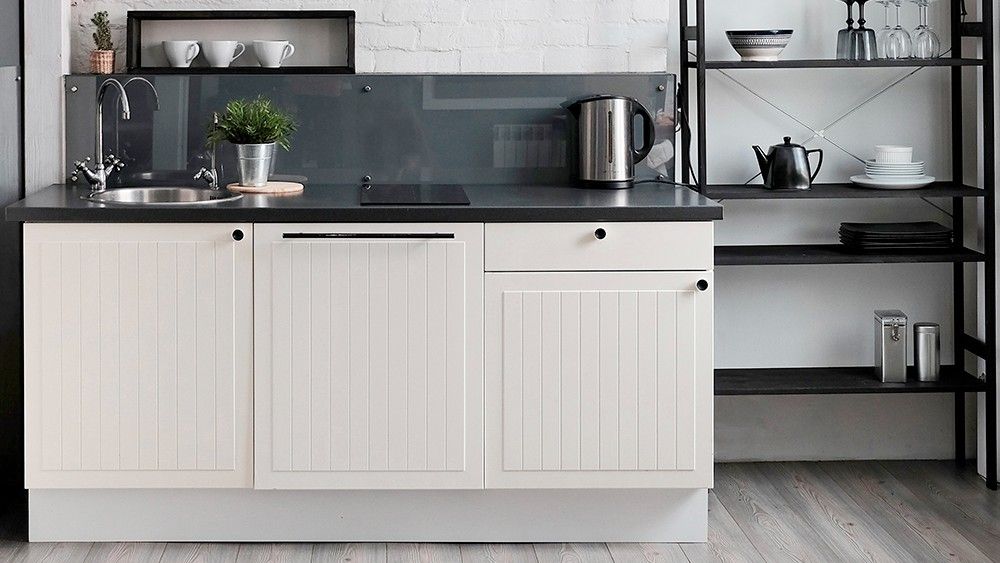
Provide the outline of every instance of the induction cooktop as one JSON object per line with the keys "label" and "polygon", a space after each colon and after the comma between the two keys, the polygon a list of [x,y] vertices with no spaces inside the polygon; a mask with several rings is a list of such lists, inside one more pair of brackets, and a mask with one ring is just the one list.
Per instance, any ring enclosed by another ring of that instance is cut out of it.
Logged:
{"label": "induction cooktop", "polygon": [[471,205],[462,185],[440,184],[367,184],[360,187],[360,205],[382,205],[386,206],[399,205],[438,205],[442,206]]}

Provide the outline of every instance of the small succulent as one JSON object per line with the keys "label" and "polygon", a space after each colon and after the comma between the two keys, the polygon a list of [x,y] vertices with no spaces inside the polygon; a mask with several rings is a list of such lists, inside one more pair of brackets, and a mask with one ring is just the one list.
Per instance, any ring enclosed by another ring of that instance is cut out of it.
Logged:
{"label": "small succulent", "polygon": [[271,100],[261,97],[252,100],[238,99],[229,101],[223,114],[219,116],[218,124],[210,126],[208,134],[208,142],[211,147],[225,141],[235,144],[260,144],[275,143],[286,151],[290,149],[290,137],[297,127],[293,118],[287,113],[273,106]]}
{"label": "small succulent", "polygon": [[113,50],[113,45],[111,35],[109,15],[107,11],[99,11],[92,16],[91,22],[95,27],[95,31],[93,37],[95,44],[97,50]]}

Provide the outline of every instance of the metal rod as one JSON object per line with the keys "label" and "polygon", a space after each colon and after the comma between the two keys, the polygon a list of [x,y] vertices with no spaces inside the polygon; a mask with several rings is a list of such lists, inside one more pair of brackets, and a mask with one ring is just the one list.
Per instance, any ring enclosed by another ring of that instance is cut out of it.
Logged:
{"label": "metal rod", "polygon": [[688,66],[688,42],[690,41],[688,23],[688,0],[679,0],[679,9],[678,13],[679,25],[680,60],[678,94],[679,99],[678,110],[680,114],[677,122],[681,124],[680,130],[681,134],[681,182],[690,184],[691,152],[691,131],[683,124],[688,120],[690,88],[689,84],[690,70]]}
{"label": "metal rod", "polygon": [[708,184],[707,171],[707,144],[706,131],[707,127],[706,104],[706,79],[705,0],[696,0],[696,24],[697,28],[696,59],[697,66],[696,73],[697,90],[698,154],[698,171],[697,180],[699,187],[699,192],[703,192]]}
{"label": "metal rod", "polygon": [[984,172],[984,242],[985,258],[985,333],[984,338],[988,345],[986,363],[985,431],[986,479],[989,489],[997,490],[997,406],[996,291],[996,199],[995,195],[996,165],[995,151],[994,44],[993,0],[982,0],[983,39],[982,46],[984,63],[983,68],[983,122],[984,144],[983,160]]}
{"label": "metal rod", "polygon": [[[952,150],[952,180],[964,186],[964,152],[962,66],[951,67]],[[965,353],[963,343],[963,337],[965,333],[965,263],[953,263],[954,362],[959,369],[965,370]],[[955,460],[958,465],[963,466],[966,460],[965,443],[965,408],[966,398],[964,392],[957,392],[954,397],[955,419]],[[962,15],[962,0],[952,0],[951,12],[952,57],[962,58],[962,40],[960,34]],[[960,248],[964,248],[964,198],[952,198],[952,223],[955,245]]]}

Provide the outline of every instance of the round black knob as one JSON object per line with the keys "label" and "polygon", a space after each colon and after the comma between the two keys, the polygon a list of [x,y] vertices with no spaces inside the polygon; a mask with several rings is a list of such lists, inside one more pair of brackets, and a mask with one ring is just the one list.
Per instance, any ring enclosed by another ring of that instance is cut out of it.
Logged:
{"label": "round black knob", "polygon": [[602,240],[606,238],[607,234],[606,230],[602,228],[599,228],[595,230],[594,235],[597,239]]}
{"label": "round black knob", "polygon": [[368,93],[372,91],[372,86],[368,85],[365,85],[362,90],[364,91],[362,92]]}
{"label": "round black knob", "polygon": [[697,281],[696,286],[699,291],[705,291],[709,288],[709,284],[707,280],[702,279],[702,280]]}
{"label": "round black knob", "polygon": [[239,241],[243,240],[244,236],[245,236],[243,231],[239,229],[233,231],[232,236],[234,240]]}
{"label": "round black knob", "polygon": [[362,177],[362,182],[366,184],[367,184],[371,183],[373,179],[372,176],[368,175],[366,175]]}

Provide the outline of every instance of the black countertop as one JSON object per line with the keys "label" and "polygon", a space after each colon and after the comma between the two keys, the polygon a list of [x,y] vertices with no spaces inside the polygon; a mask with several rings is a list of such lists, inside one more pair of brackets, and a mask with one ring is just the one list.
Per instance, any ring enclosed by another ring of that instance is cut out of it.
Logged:
{"label": "black countertop", "polygon": [[490,185],[464,186],[472,205],[464,206],[361,206],[358,187],[354,185],[308,185],[302,194],[282,196],[246,195],[239,200],[218,204],[171,206],[130,206],[94,204],[80,198],[88,192],[87,188],[59,185],[51,186],[6,207],[6,220],[24,222],[562,222],[585,221],[705,221],[722,219],[723,206],[689,189],[667,184],[645,183],[628,190],[596,190],[571,187],[516,185]]}

